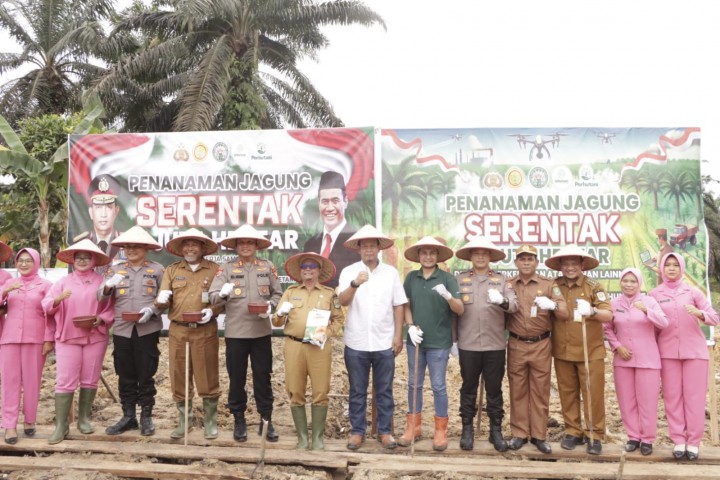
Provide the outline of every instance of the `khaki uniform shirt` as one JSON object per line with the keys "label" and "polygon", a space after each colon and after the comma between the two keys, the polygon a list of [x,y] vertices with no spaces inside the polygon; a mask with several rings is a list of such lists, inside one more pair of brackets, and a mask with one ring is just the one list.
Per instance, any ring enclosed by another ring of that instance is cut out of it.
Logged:
{"label": "khaki uniform shirt", "polygon": [[202,259],[197,270],[193,271],[184,259],[168,266],[164,273],[159,290],[171,290],[173,293],[168,304],[156,304],[160,309],[169,308],[168,317],[171,321],[183,322],[183,312],[198,312],[205,308],[212,308],[214,318],[223,311],[223,306],[211,306],[209,300],[209,288],[219,268],[218,263]]}
{"label": "khaki uniform shirt", "polygon": [[[138,336],[144,336],[162,329],[161,309],[154,304],[164,272],[164,267],[156,262],[145,260],[141,267],[134,268],[126,261],[119,263],[108,268],[105,273],[105,281],[117,273],[125,277],[106,297],[104,293],[104,281],[98,291],[98,300],[111,297],[115,310],[115,321],[112,334],[127,338],[132,337],[133,327],[137,328]],[[153,308],[153,315],[146,323],[128,322],[122,320],[122,312],[138,312],[145,307]]]}
{"label": "khaki uniform shirt", "polygon": [[[571,281],[563,276],[557,278],[556,283],[566,301],[569,314],[567,321],[554,318],[552,340],[554,357],[564,361],[579,362],[584,361],[582,323],[574,321],[574,311],[577,307],[577,299],[584,299],[597,309],[611,311],[610,299],[602,286],[596,281],[582,274],[576,281]],[[586,326],[589,360],[598,360],[606,358],[603,338],[603,324],[588,317],[586,321]]]}
{"label": "khaki uniform shirt", "polygon": [[[512,286],[503,274],[491,270],[486,274],[477,274],[471,270],[458,274],[457,279],[460,292],[460,298],[463,302],[465,309],[463,315],[457,319],[457,333],[458,347],[463,350],[478,351],[489,351],[504,350],[506,345],[505,334],[505,313],[512,313],[517,311],[518,305],[516,296]],[[500,305],[492,304],[488,301],[488,293],[489,289],[497,289],[508,302],[504,310]]]}
{"label": "khaki uniform shirt", "polygon": [[[567,304],[554,280],[535,273],[527,282],[523,281],[519,275],[510,280],[518,299],[519,307],[517,311],[507,316],[507,329],[517,335],[524,337],[534,337],[542,335],[552,330],[552,320],[555,316],[564,321],[568,319]],[[540,309],[535,303],[535,298],[544,296],[549,298],[557,304],[554,311]]]}
{"label": "khaki uniform shirt", "polygon": [[338,298],[333,288],[318,283],[310,289],[301,284],[296,284],[287,288],[279,302],[281,306],[286,301],[292,303],[293,307],[286,317],[274,316],[273,323],[277,326],[281,326],[287,317],[284,329],[285,335],[301,339],[304,337],[307,318],[310,311],[316,308],[331,311],[327,333],[327,337],[336,336],[343,325],[345,317]]}
{"label": "khaki uniform shirt", "polygon": [[[269,260],[255,259],[249,262],[244,262],[239,259],[233,262],[224,263],[218,271],[210,286],[210,298],[213,305],[219,306],[225,304],[225,338],[258,338],[272,334],[272,328],[269,319],[259,317],[258,314],[248,312],[248,303],[269,302],[275,307],[280,299],[282,291],[275,267]],[[225,283],[232,283],[234,287],[227,298],[222,298],[219,293]]]}

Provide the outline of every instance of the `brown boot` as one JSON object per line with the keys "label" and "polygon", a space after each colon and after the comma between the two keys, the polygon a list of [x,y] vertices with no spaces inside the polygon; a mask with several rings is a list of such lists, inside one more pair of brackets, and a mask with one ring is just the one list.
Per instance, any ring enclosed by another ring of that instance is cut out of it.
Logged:
{"label": "brown boot", "polygon": [[435,426],[433,444],[433,450],[439,451],[443,451],[448,447],[447,433],[448,417],[439,417],[435,416]]}
{"label": "brown boot", "polygon": [[421,412],[416,414],[407,414],[407,424],[405,433],[397,439],[397,444],[401,446],[406,447],[410,445],[414,436],[416,441],[420,439],[422,435],[422,416]]}

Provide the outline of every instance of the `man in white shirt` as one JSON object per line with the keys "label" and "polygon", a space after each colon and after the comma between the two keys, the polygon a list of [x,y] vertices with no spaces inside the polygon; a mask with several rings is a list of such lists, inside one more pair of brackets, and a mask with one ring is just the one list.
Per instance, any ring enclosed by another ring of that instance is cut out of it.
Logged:
{"label": "man in white shirt", "polygon": [[394,240],[383,235],[370,225],[365,225],[344,244],[349,249],[359,251],[361,260],[344,268],[339,277],[340,304],[348,308],[344,333],[345,348],[344,354],[350,385],[349,413],[352,430],[347,445],[347,449],[356,450],[363,443],[367,425],[366,417],[369,377],[371,368],[377,405],[377,423],[378,439],[386,449],[396,448],[397,444],[391,433],[392,418],[394,413],[393,384],[396,357],[402,350],[403,305],[407,303],[407,298],[396,268],[379,262],[378,252],[394,245]]}

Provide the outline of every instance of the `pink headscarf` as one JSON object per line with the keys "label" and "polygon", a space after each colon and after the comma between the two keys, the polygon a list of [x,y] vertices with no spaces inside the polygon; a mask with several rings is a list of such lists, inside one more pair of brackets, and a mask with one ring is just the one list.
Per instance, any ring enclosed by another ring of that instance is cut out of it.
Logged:
{"label": "pink headscarf", "polygon": [[17,266],[17,262],[21,254],[24,252],[28,254],[32,257],[33,261],[33,268],[29,273],[25,275],[21,274],[19,278],[22,282],[26,284],[35,280],[38,276],[37,272],[38,272],[40,265],[40,256],[38,251],[32,248],[23,248],[16,254],[15,259],[15,263]]}
{"label": "pink headscarf", "polygon": [[620,281],[624,278],[627,273],[632,274],[637,279],[638,283],[638,292],[631,297],[623,294],[623,295],[631,304],[641,295],[642,295],[641,291],[644,280],[641,272],[639,269],[632,267],[628,267],[621,272],[620,277]]}
{"label": "pink headscarf", "polygon": [[[671,252],[664,255],[661,260],[661,272],[663,283],[666,287],[674,290],[683,283],[683,276],[684,276],[686,267],[684,259],[682,256],[674,252]],[[665,272],[665,264],[667,260],[670,256],[674,256],[679,264],[680,270],[680,274],[677,280],[670,280],[666,277]]]}
{"label": "pink headscarf", "polygon": [[[86,253],[90,254],[90,258],[89,265],[90,263],[90,268],[83,272],[81,272],[77,269],[73,269],[72,275],[79,277],[84,277],[89,276],[95,273],[94,269],[96,262],[96,258],[95,253],[83,250],[77,250],[73,256],[73,257],[79,253]],[[74,260],[73,263],[74,265]]]}

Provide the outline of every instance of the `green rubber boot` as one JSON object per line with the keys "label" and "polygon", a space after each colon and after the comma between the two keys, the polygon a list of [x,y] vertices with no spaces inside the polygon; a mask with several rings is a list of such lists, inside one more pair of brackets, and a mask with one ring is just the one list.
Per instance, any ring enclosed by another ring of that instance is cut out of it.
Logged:
{"label": "green rubber boot", "polygon": [[308,427],[306,409],[304,405],[302,406],[291,406],[291,412],[297,435],[297,443],[296,448],[299,450],[307,450],[308,446]]}
{"label": "green rubber boot", "polygon": [[313,405],[311,406],[312,418],[312,443],[311,450],[324,450],[324,435],[328,406]]}
{"label": "green rubber boot", "polygon": [[69,427],[68,416],[73,403],[74,393],[55,393],[55,430],[48,439],[48,444],[56,444],[62,442],[69,433]]}
{"label": "green rubber boot", "polygon": [[90,434],[94,433],[94,428],[90,422],[92,407],[97,391],[97,389],[87,389],[81,388],[80,390],[78,404],[78,413],[77,426],[80,432],[84,434]]}
{"label": "green rubber boot", "polygon": [[217,420],[218,402],[218,398],[203,398],[203,411],[204,415],[203,419],[204,429],[204,439],[216,439],[218,436]]}
{"label": "green rubber boot", "polygon": [[[179,439],[184,438],[185,434],[185,402],[184,401],[176,403],[176,406],[179,412],[179,423],[177,428],[171,432],[170,437],[173,439]],[[188,415],[188,432],[192,430],[194,416],[192,407],[192,403],[191,399],[188,403],[189,410]]]}

